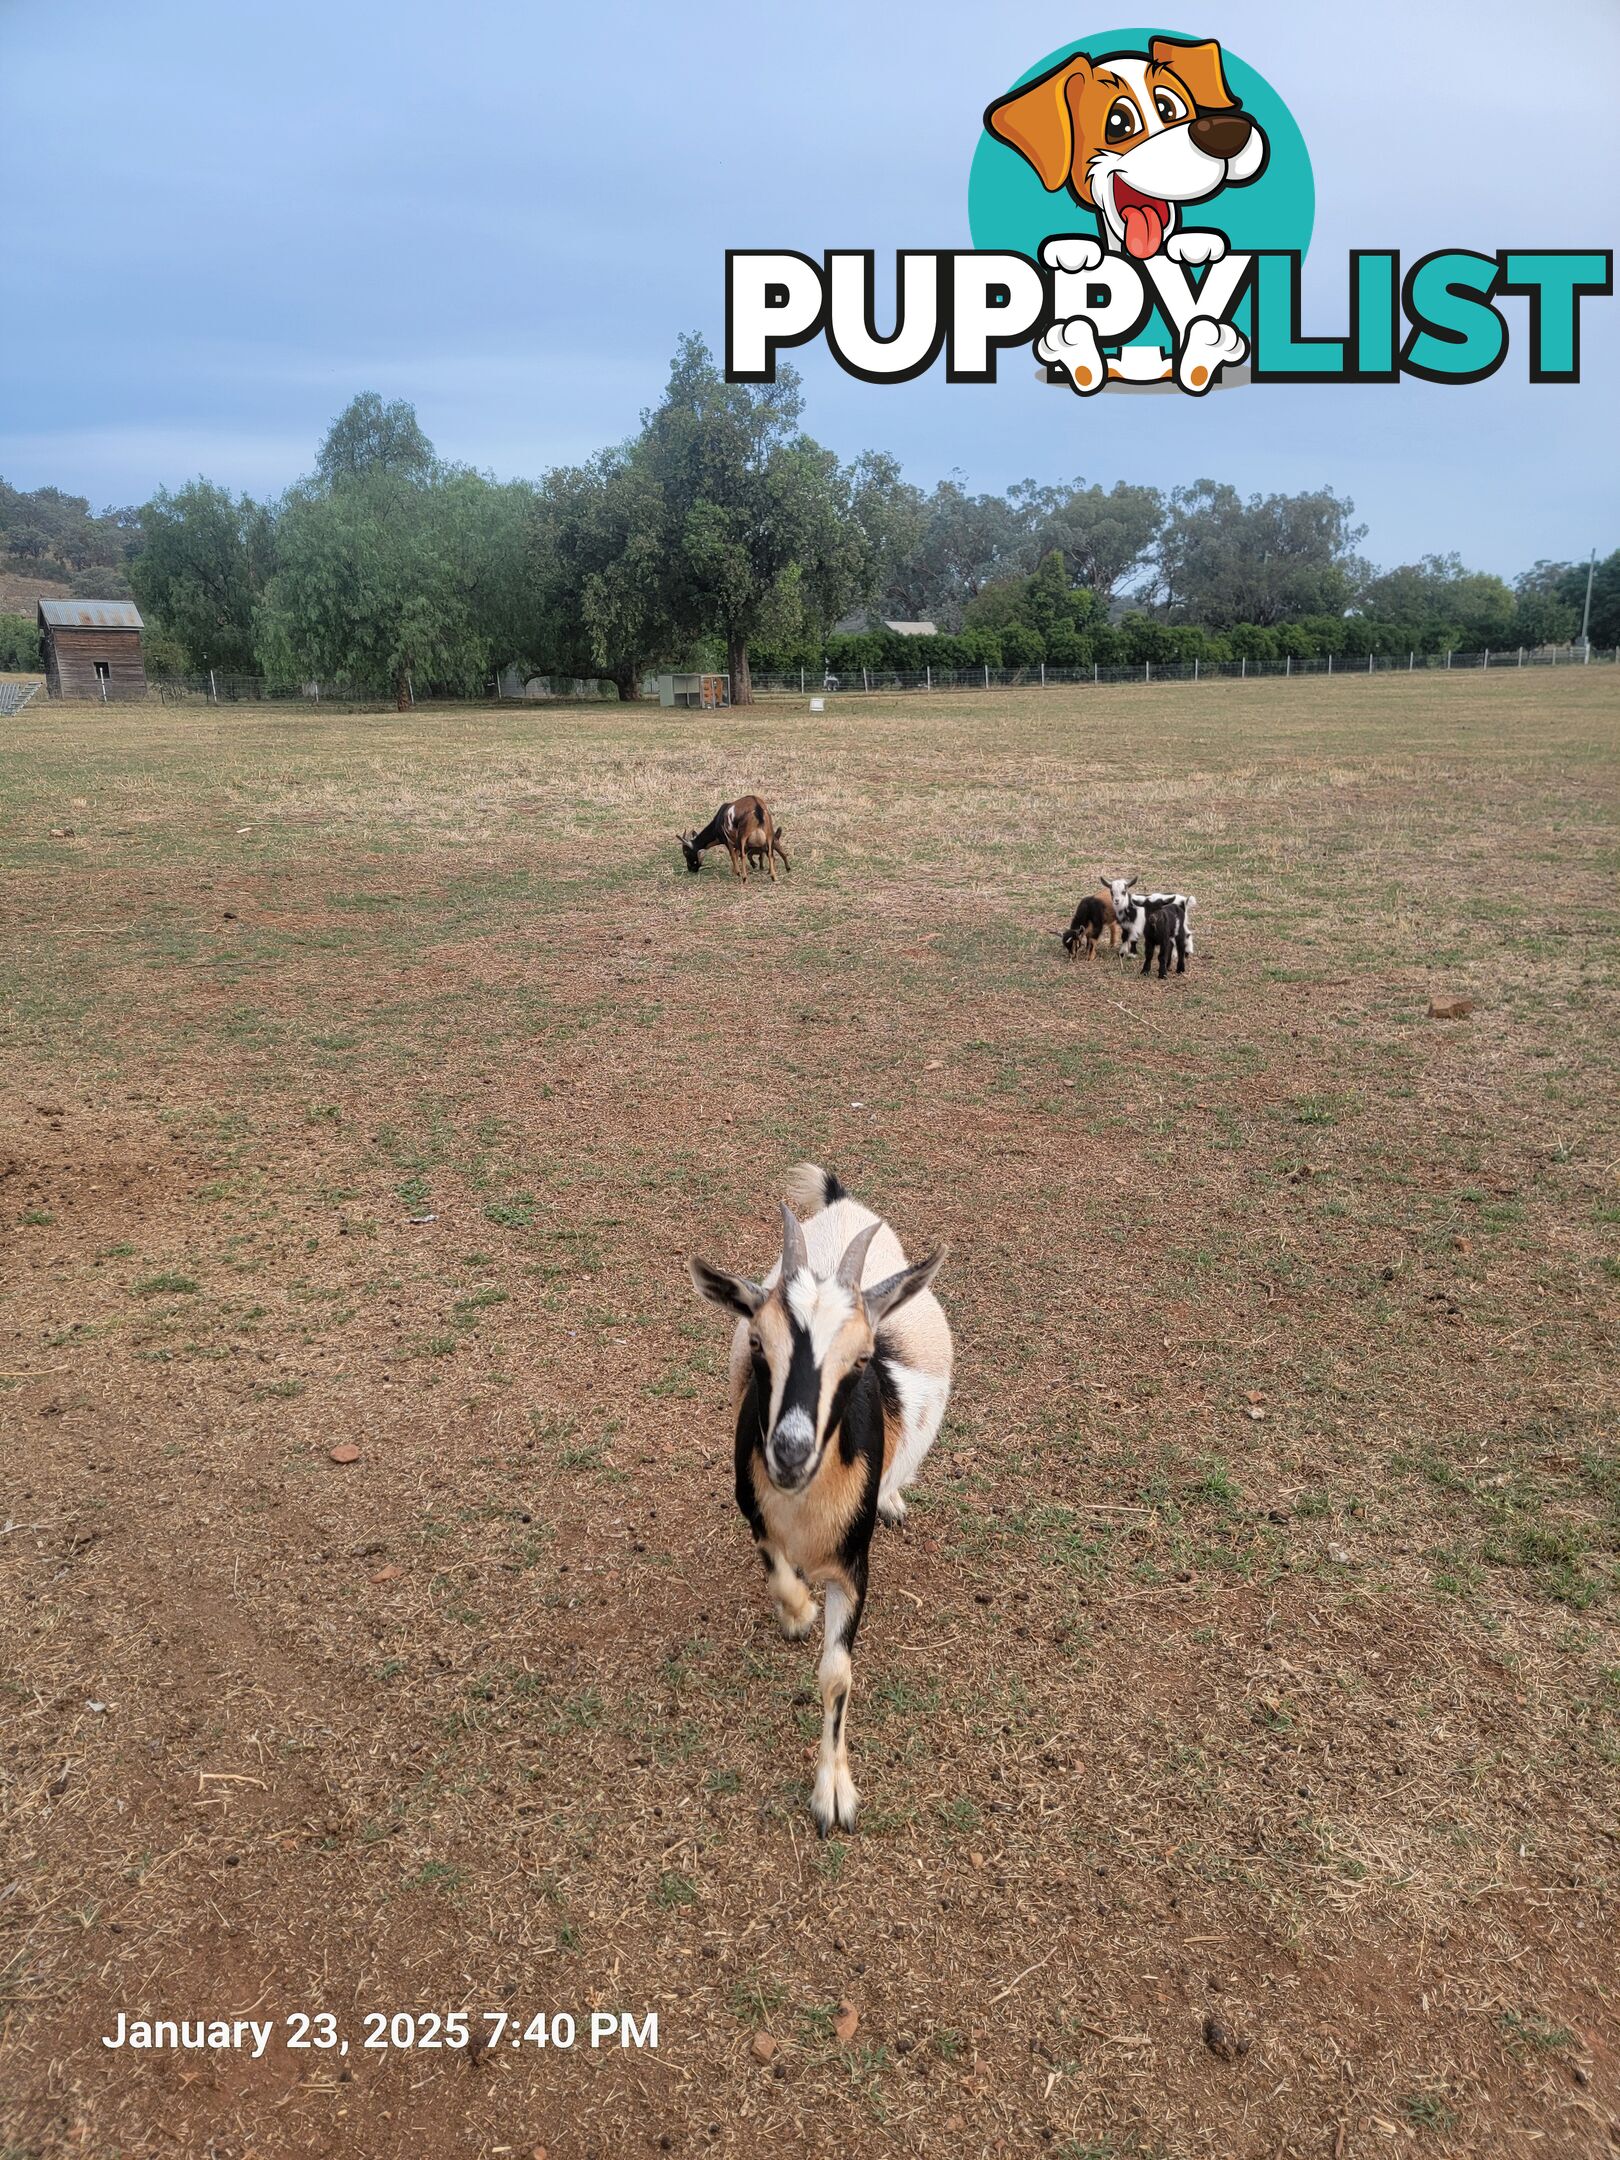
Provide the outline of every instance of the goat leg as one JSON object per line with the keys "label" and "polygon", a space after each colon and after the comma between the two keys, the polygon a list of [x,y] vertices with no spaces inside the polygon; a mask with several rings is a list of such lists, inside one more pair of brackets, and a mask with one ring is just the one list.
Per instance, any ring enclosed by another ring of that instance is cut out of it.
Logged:
{"label": "goat leg", "polygon": [[785,1557],[765,1539],[759,1539],[757,1546],[778,1626],[788,1640],[801,1640],[812,1632],[816,1614],[815,1602],[804,1579]]}
{"label": "goat leg", "polygon": [[825,1838],[835,1828],[853,1830],[860,1801],[848,1763],[848,1705],[852,1684],[852,1650],[864,1603],[867,1575],[867,1559],[863,1553],[850,1569],[847,1579],[835,1576],[826,1585],[824,1645],[818,1673],[823,1712],[819,1759],[811,1806],[818,1833]]}

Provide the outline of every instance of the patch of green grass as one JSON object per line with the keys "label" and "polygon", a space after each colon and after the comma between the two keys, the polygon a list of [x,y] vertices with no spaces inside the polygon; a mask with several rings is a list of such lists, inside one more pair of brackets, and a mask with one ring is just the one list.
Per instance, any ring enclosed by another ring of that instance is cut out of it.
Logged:
{"label": "patch of green grass", "polygon": [[134,1295],[144,1297],[156,1295],[196,1295],[199,1291],[199,1284],[194,1278],[179,1272],[165,1271],[140,1279],[132,1286]]}
{"label": "patch of green grass", "polygon": [[405,1878],[405,1887],[425,1889],[452,1898],[465,1886],[466,1872],[461,1867],[429,1859],[414,1873]]}
{"label": "patch of green grass", "polygon": [[1397,2102],[1398,2111],[1416,2131],[1443,2133],[1455,2128],[1458,2119],[1456,2113],[1442,2094],[1431,2091],[1414,2091],[1401,2096]]}
{"label": "patch of green grass", "polygon": [[695,1884],[682,1873],[667,1870],[660,1873],[654,1901],[660,1906],[669,1909],[678,1909],[694,1905],[698,1902],[698,1893]]}
{"label": "patch of green grass", "polygon": [[1509,2044],[1521,2052],[1555,2052],[1576,2046],[1575,2035],[1566,2027],[1558,2025],[1535,2012],[1522,2015],[1509,2011],[1500,2012],[1498,2021]]}
{"label": "patch of green grass", "polygon": [[508,1199],[485,1204],[484,1213],[488,1220],[501,1227],[528,1228],[533,1224],[538,1203],[531,1192],[512,1195]]}

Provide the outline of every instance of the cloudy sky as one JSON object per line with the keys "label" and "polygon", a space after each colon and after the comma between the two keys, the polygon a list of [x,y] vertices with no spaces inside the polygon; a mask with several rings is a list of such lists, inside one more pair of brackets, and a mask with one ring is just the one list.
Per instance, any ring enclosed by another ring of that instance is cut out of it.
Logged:
{"label": "cloudy sky", "polygon": [[[309,467],[325,422],[359,388],[412,400],[440,452],[503,475],[536,473],[633,431],[684,328],[720,341],[726,246],[965,246],[967,171],[985,103],[1047,52],[1132,20],[1017,0],[833,0],[791,11],[740,0],[456,0],[0,0],[0,76],[6,87],[8,327],[0,350],[0,474],[20,486],[60,483],[101,503],[133,501],[201,472],[237,488],[273,493]],[[864,386],[807,350],[808,425],[842,453],[887,446],[925,484],[956,470],[975,488],[1074,475],[1172,485],[1207,474],[1256,491],[1331,483],[1355,499],[1378,561],[1453,549],[1498,571],[1619,545],[1620,299],[1587,301],[1581,385],[1527,384],[1521,302],[1509,303],[1515,343],[1501,374],[1483,385],[1255,389],[1208,398],[1070,398],[1014,363],[997,386]],[[1267,75],[1299,119],[1314,161],[1319,209],[1306,280],[1306,330],[1341,331],[1350,247],[1612,246],[1620,220],[1620,140],[1611,109],[1620,56],[1617,0],[1543,0],[1531,18],[1494,0],[1223,0],[1216,13],[1168,23],[1186,36],[1215,36]]]}

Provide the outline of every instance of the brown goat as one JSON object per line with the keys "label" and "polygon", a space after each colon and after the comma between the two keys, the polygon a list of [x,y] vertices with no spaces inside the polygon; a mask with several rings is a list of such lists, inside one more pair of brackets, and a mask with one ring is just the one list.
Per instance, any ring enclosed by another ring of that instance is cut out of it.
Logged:
{"label": "brown goat", "polygon": [[791,863],[786,855],[783,838],[785,828],[780,824],[774,824],[770,841],[768,846],[762,833],[757,832],[744,843],[746,856],[753,867],[758,868],[761,862],[773,855],[780,860],[785,870],[791,872]]}
{"label": "brown goat", "polygon": [[690,830],[677,836],[688,868],[694,875],[701,869],[703,852],[720,844],[727,848],[733,875],[747,882],[749,854],[764,857],[773,882],[775,878],[774,856],[781,852],[776,842],[775,828],[768,807],[758,795],[748,794],[721,805],[702,832]]}

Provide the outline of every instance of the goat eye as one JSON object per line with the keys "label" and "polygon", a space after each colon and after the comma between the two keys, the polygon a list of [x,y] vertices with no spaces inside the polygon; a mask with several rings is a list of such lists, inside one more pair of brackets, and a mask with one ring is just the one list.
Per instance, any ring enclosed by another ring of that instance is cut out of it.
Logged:
{"label": "goat eye", "polygon": [[1139,131],[1141,124],[1140,117],[1134,105],[1129,100],[1122,98],[1115,101],[1107,115],[1105,123],[1105,139],[1110,142],[1123,140]]}
{"label": "goat eye", "polygon": [[763,1346],[760,1336],[756,1333],[750,1332],[749,1341],[751,1353],[756,1356],[761,1356],[763,1352]]}

